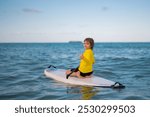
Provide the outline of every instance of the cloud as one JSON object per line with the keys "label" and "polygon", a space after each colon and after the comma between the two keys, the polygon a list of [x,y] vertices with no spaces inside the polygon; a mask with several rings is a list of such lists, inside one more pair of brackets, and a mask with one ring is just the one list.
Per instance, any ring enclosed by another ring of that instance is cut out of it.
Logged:
{"label": "cloud", "polygon": [[37,9],[29,8],[25,8],[21,10],[24,12],[29,13],[41,13],[42,11]]}

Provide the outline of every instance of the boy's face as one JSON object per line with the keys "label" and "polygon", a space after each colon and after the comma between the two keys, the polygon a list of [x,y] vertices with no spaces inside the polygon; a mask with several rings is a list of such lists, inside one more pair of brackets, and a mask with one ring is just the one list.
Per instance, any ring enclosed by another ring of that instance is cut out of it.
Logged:
{"label": "boy's face", "polygon": [[85,49],[90,49],[91,47],[89,42],[88,41],[84,41],[83,45],[84,43],[84,46]]}

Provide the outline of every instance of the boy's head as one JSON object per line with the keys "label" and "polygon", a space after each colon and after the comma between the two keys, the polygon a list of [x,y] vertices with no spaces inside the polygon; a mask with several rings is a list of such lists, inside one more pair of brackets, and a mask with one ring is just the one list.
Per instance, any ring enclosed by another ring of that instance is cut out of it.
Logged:
{"label": "boy's head", "polygon": [[93,49],[94,45],[94,41],[93,38],[86,38],[84,41],[84,47],[87,49]]}

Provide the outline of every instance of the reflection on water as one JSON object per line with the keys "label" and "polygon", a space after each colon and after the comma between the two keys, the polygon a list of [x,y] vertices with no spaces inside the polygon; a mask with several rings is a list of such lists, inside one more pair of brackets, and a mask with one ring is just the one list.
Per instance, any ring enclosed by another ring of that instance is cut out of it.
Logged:
{"label": "reflection on water", "polygon": [[80,94],[81,95],[81,99],[84,100],[89,100],[93,98],[91,97],[94,97],[100,90],[96,88],[92,87],[85,86],[81,86],[79,87],[67,87],[67,94]]}

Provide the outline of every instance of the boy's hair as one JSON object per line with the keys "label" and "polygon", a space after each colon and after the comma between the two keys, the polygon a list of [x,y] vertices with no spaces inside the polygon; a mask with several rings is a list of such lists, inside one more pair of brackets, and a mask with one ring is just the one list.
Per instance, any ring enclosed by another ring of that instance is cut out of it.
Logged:
{"label": "boy's hair", "polygon": [[92,50],[93,50],[94,45],[94,41],[93,38],[85,38],[84,42],[87,41],[89,42]]}

